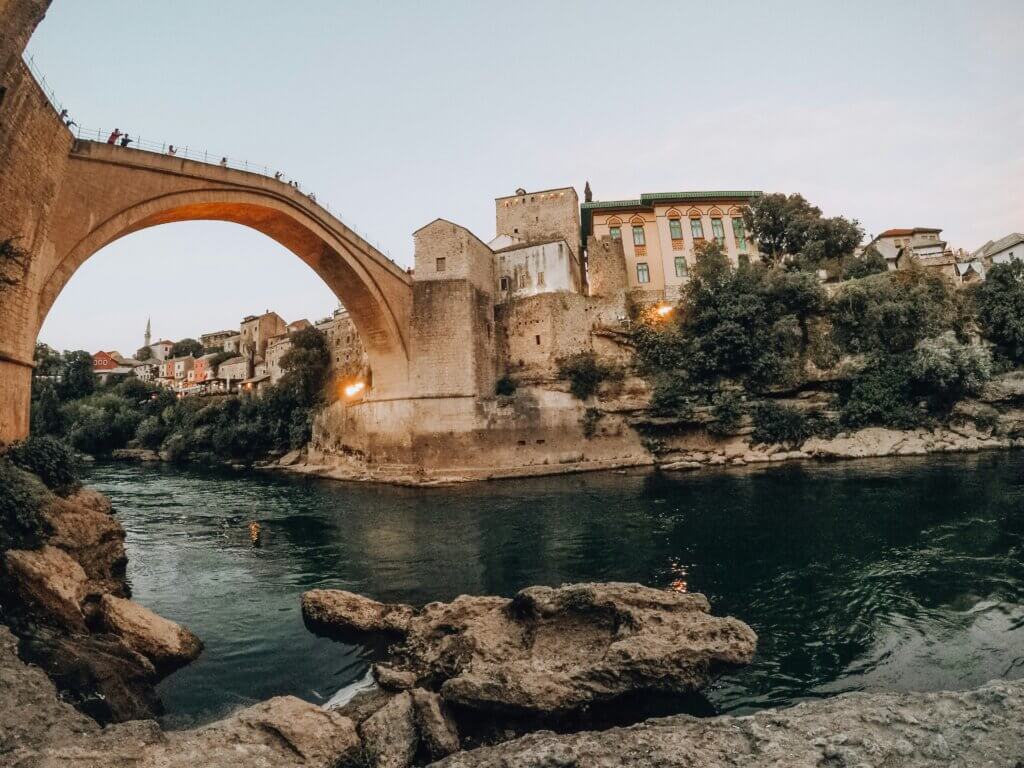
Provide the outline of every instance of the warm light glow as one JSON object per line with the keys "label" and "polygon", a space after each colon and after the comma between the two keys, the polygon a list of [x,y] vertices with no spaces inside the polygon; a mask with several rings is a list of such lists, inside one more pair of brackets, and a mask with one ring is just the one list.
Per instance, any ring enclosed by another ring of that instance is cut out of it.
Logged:
{"label": "warm light glow", "polygon": [[672,305],[664,304],[657,307],[656,312],[660,317],[664,317],[668,315],[673,312],[674,308]]}
{"label": "warm light glow", "polygon": [[344,393],[347,398],[353,398],[365,389],[365,382],[361,381],[357,381],[344,387]]}

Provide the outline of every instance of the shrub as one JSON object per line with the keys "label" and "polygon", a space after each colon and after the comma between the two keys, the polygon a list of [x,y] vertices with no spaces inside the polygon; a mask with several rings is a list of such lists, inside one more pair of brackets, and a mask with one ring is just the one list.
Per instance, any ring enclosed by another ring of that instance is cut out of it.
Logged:
{"label": "shrub", "polygon": [[683,375],[673,374],[661,374],[655,377],[653,389],[648,408],[653,415],[688,420],[693,418],[696,398],[691,392],[690,384]]}
{"label": "shrub", "polygon": [[596,394],[602,382],[608,380],[621,380],[624,375],[620,368],[601,362],[593,352],[583,352],[570,356],[559,361],[558,366],[558,373],[561,378],[569,380],[571,393],[580,400],[584,400]]}
{"label": "shrub", "polygon": [[162,447],[166,460],[175,463],[181,463],[187,460],[190,452],[188,442],[183,434],[175,433],[168,437],[164,442]]}
{"label": "shrub", "polygon": [[917,347],[910,368],[910,372],[916,386],[922,394],[926,395],[934,408],[946,409],[962,398],[979,394],[992,374],[992,358],[988,349],[979,345],[965,344],[958,341],[953,333],[949,332],[936,338],[923,340]]}
{"label": "shrub", "polygon": [[952,285],[946,278],[918,267],[875,275],[845,284],[831,302],[833,337],[839,347],[850,353],[905,352],[912,350],[919,341],[953,329],[960,316]]}
{"label": "shrub", "polygon": [[66,444],[51,437],[32,436],[27,439],[11,446],[5,455],[12,464],[39,477],[46,487],[61,495],[68,495],[80,486],[75,466],[74,456]]}
{"label": "shrub", "polygon": [[888,265],[884,257],[875,247],[869,246],[860,257],[851,257],[846,260],[843,266],[842,280],[860,279],[875,274],[883,273],[888,271]]}
{"label": "shrub", "polygon": [[1014,260],[1004,264],[995,264],[987,272],[985,281],[976,290],[975,294],[979,327],[982,333],[1000,348],[1008,357],[1017,362],[1024,361],[1024,263]]}
{"label": "shrub", "polygon": [[45,531],[40,512],[45,491],[42,483],[4,458],[0,456],[0,551],[8,549],[34,549],[40,545]]}
{"label": "shrub", "polygon": [[517,388],[516,381],[507,375],[504,375],[497,381],[495,389],[497,395],[502,396],[510,396],[514,394]]}
{"label": "shrub", "polygon": [[709,433],[720,436],[734,433],[739,426],[744,412],[743,405],[740,397],[736,392],[725,391],[715,397],[711,409],[712,421],[707,424],[706,428]]}
{"label": "shrub", "polygon": [[141,447],[153,450],[159,449],[167,433],[167,429],[157,416],[151,416],[144,419],[139,425],[136,431],[136,437]]}
{"label": "shrub", "polygon": [[845,397],[841,410],[841,420],[844,425],[857,428],[874,424],[906,429],[918,426],[925,420],[924,415],[913,403],[913,383],[910,372],[911,360],[908,355],[892,355],[878,354],[871,357],[860,373],[853,381]]}
{"label": "shrub", "polygon": [[792,448],[797,448],[813,434],[812,424],[802,410],[772,401],[764,401],[755,405],[752,412],[753,431],[752,436],[753,443],[777,443]]}

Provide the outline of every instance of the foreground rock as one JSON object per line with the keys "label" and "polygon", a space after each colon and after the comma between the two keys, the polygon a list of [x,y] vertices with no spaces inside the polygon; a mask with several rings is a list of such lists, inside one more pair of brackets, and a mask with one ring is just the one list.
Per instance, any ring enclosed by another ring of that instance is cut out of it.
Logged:
{"label": "foreground rock", "polygon": [[203,645],[191,632],[126,599],[124,530],[111,513],[110,501],[93,490],[81,489],[66,499],[47,493],[41,512],[47,531],[44,545],[35,550],[9,550],[0,559],[0,615],[19,637],[21,656],[45,669],[67,700],[101,723],[150,718],[163,713],[154,687],[164,675],[199,656]]}
{"label": "foreground rock", "polygon": [[891,694],[849,694],[746,717],[695,718],[686,716],[655,719],[633,727],[564,735],[541,732],[496,746],[460,753],[435,764],[441,768],[551,768],[555,766],[657,768],[721,768],[737,766],[796,768],[883,766],[890,768],[920,768],[984,766],[1015,768],[1024,760],[1024,681],[995,683],[967,693]]}
{"label": "foreground rock", "polygon": [[50,531],[47,543],[62,550],[79,563],[92,582],[91,590],[95,592],[107,592],[127,597],[127,590],[124,579],[127,562],[124,546],[125,532],[118,522],[111,516],[109,502],[95,491],[83,489],[68,499],[55,498],[42,510],[42,516]]}
{"label": "foreground rock", "polygon": [[414,613],[412,607],[404,604],[385,604],[360,595],[342,590],[324,590],[318,589],[305,592],[301,600],[303,616],[308,625],[315,630],[340,632],[353,631],[404,634]]}
{"label": "foreground rock", "polygon": [[6,574],[13,596],[23,610],[72,631],[84,632],[86,628],[81,605],[88,592],[88,576],[78,562],[61,549],[47,545],[38,550],[10,550],[5,553]]}
{"label": "foreground rock", "polygon": [[[462,596],[450,603],[430,603],[403,623],[388,620],[387,627],[404,626],[405,640],[395,651],[389,668],[377,670],[378,679],[394,680],[399,672],[412,673],[417,685],[437,691],[446,702],[474,709],[559,717],[627,694],[695,692],[721,671],[751,662],[758,638],[750,628],[736,619],[711,616],[705,596],[654,589],[635,584],[610,583],[525,588],[512,599]],[[322,626],[330,616],[338,629],[384,626],[378,617],[405,616],[407,606],[399,606],[393,612],[376,602],[369,621],[366,605],[347,594],[320,590],[303,597],[304,614],[316,609],[316,621]]]}
{"label": "foreground rock", "polygon": [[149,659],[158,670],[167,671],[180,667],[197,658],[203,649],[202,641],[188,629],[160,616],[140,605],[129,600],[106,594],[101,597],[100,608],[104,629],[120,637],[128,647]]}

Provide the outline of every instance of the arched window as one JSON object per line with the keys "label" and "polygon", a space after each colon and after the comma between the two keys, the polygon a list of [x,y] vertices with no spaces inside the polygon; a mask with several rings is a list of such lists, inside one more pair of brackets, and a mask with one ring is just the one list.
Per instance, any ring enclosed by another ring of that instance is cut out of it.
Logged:
{"label": "arched window", "polygon": [[701,212],[697,208],[692,208],[687,212],[690,219],[691,233],[695,243],[704,239],[703,224],[702,226]]}
{"label": "arched window", "polygon": [[621,220],[617,217],[611,217],[607,222],[610,236],[615,240],[621,240]]}

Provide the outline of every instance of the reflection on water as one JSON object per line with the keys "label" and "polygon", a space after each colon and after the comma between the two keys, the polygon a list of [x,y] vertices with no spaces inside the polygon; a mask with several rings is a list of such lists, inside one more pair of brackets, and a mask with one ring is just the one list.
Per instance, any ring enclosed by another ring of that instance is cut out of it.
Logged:
{"label": "reflection on water", "polygon": [[[98,464],[87,480],[110,496],[128,533],[129,575],[136,600],[166,616],[189,625],[207,644],[202,659],[169,677],[160,687],[172,725],[208,720],[252,701],[287,692],[320,703],[366,674],[368,650],[315,637],[303,628],[298,597],[312,587],[339,587],[384,600],[420,604],[465,593],[510,595],[525,585],[620,579],[707,594],[716,613],[734,615],[748,622],[761,637],[755,664],[718,682],[709,697],[721,711],[738,712],[851,690],[919,690],[971,687],[995,678],[1024,678],[1024,453],[768,467],[741,473],[584,475],[418,490],[275,477],[186,471],[165,467]],[[256,548],[249,523],[259,523]]]}

